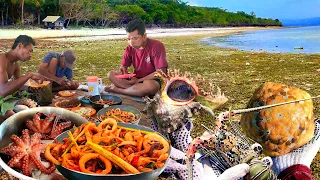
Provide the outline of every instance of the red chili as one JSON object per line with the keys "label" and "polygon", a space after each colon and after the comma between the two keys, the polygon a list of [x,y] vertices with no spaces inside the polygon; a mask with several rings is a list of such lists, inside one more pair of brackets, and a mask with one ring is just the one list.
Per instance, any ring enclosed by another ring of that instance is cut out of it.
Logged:
{"label": "red chili", "polygon": [[131,162],[132,165],[136,167],[137,167],[140,156],[141,155],[136,155],[138,156],[134,156]]}

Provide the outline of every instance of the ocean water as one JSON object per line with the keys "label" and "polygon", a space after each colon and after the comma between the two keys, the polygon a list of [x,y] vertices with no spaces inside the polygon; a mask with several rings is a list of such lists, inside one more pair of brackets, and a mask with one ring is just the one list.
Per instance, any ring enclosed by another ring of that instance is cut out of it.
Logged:
{"label": "ocean water", "polygon": [[269,30],[261,30],[249,32],[233,35],[221,37],[210,37],[201,39],[201,43],[209,45],[222,47],[233,48],[248,51],[265,51],[273,53],[289,53],[287,52],[296,53],[320,53],[320,26],[314,26],[310,27],[304,27],[288,28]]}

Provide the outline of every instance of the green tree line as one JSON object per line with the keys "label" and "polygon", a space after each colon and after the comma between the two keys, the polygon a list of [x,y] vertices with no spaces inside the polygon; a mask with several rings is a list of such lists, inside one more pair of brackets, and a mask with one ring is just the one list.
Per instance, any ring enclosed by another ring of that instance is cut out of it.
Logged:
{"label": "green tree line", "polygon": [[76,26],[80,25],[89,26],[114,27],[122,26],[135,18],[141,18],[150,26],[177,27],[197,27],[220,26],[280,26],[283,24],[277,19],[270,19],[256,17],[254,11],[249,14],[242,11],[234,12],[228,12],[227,10],[219,8],[203,7],[191,6],[187,3],[180,0],[0,0],[0,19],[1,25],[22,24],[37,25],[41,25],[41,21],[48,15],[58,15],[63,17],[69,26],[71,24]]}

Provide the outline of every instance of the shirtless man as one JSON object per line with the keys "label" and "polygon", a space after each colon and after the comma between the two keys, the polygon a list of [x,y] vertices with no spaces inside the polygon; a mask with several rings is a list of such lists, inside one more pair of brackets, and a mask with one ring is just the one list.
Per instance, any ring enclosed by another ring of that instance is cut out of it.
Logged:
{"label": "shirtless man", "polygon": [[[154,79],[154,74],[157,69],[161,69],[166,74],[168,65],[166,58],[166,53],[164,45],[159,41],[147,38],[147,36],[144,22],[139,19],[135,19],[128,24],[126,28],[128,42],[129,44],[126,48],[124,54],[121,65],[120,70],[112,71],[108,73],[108,79],[114,84],[111,86],[107,86],[104,91],[113,92],[134,96],[144,96],[153,95],[160,90],[160,82],[158,79]],[[121,79],[117,78],[117,75],[126,74],[128,73],[128,68],[133,65],[136,76],[130,79]]]}
{"label": "shirtless man", "polygon": [[[22,76],[21,76],[20,72],[20,68],[19,61],[25,62],[31,59],[33,48],[35,44],[34,40],[30,37],[25,35],[19,35],[16,39],[10,51],[4,54],[0,54],[0,97],[5,97],[15,92],[24,86],[24,85],[29,79],[33,79],[39,83],[42,83],[44,79],[40,74],[34,73],[29,72]],[[10,82],[9,79],[13,79]]]}

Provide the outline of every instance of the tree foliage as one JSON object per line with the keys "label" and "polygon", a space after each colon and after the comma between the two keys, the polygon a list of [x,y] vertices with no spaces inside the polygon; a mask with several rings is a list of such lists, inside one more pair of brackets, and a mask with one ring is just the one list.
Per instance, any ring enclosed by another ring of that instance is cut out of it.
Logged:
{"label": "tree foliage", "polygon": [[154,25],[168,27],[196,27],[219,26],[280,26],[283,24],[277,19],[269,19],[256,17],[255,12],[246,13],[242,11],[232,12],[219,8],[199,7],[191,6],[180,0],[0,0],[0,19],[1,25],[14,24],[20,23],[39,24],[47,15],[60,15],[73,24],[77,26],[81,24],[95,26],[121,26],[136,18],[141,18],[149,25]]}

